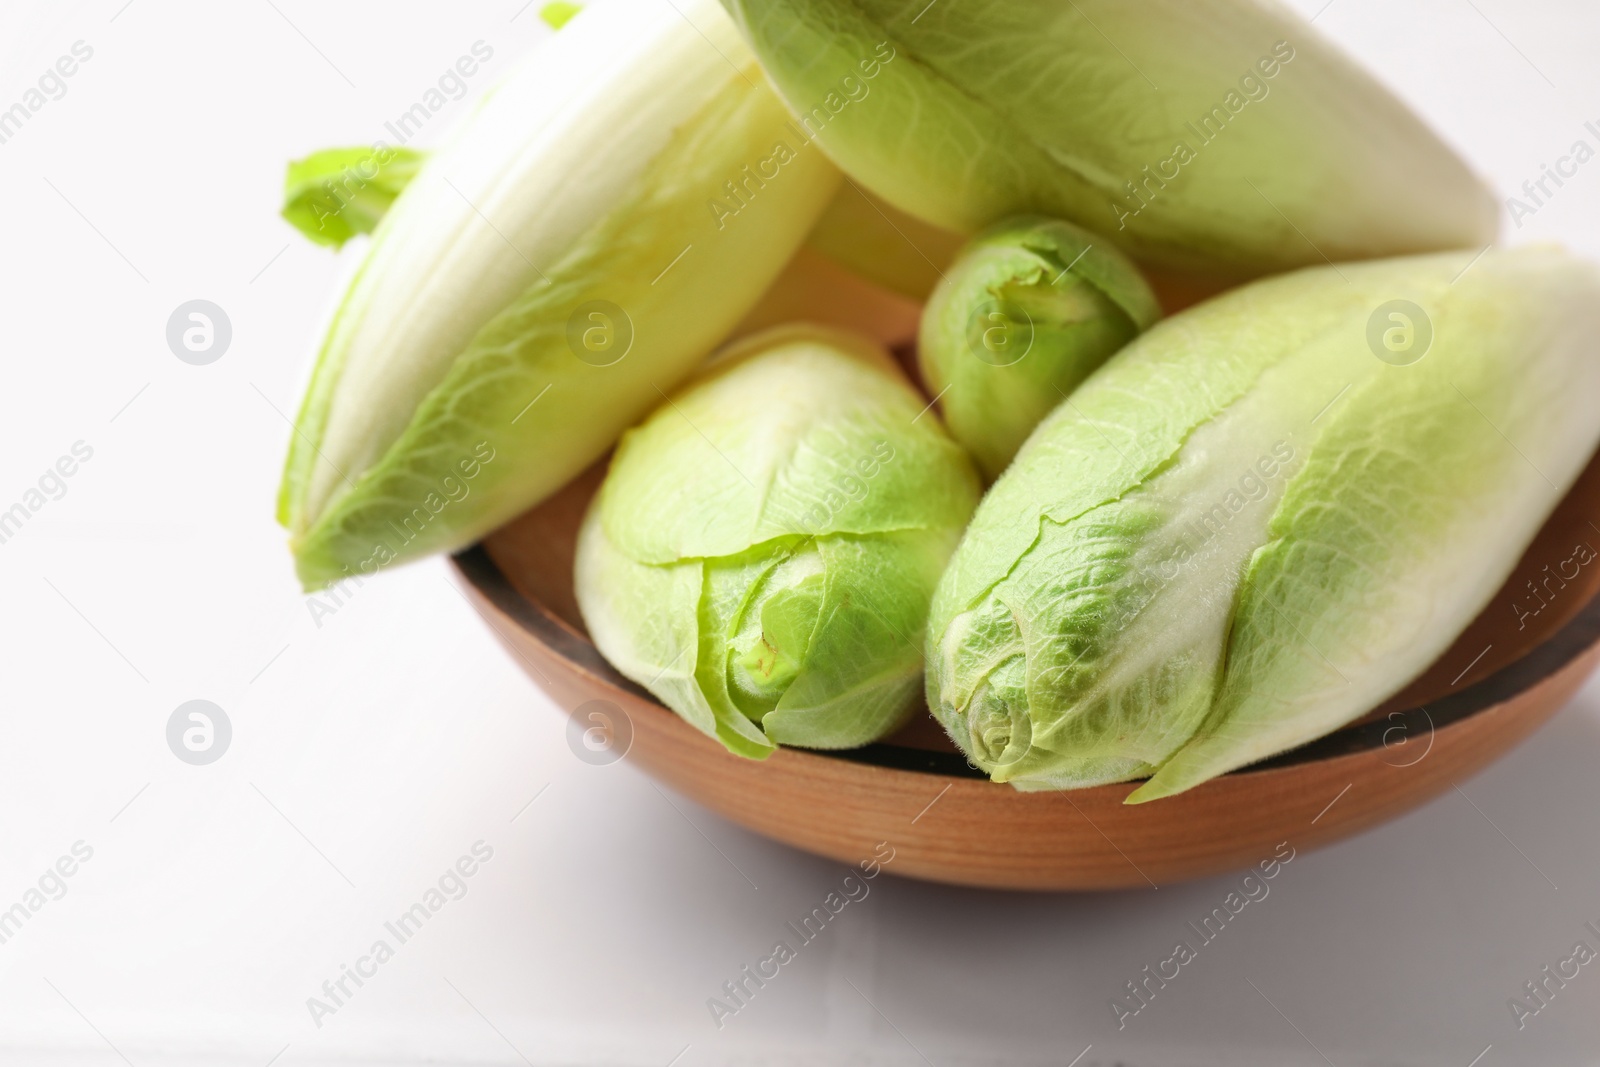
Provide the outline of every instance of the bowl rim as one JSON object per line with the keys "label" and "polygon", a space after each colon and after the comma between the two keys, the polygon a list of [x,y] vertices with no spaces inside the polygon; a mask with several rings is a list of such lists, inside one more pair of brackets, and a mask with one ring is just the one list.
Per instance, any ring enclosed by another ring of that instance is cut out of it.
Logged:
{"label": "bowl rim", "polygon": [[[1389,737],[1396,731],[1405,739],[1426,736],[1500,705],[1561,671],[1600,641],[1600,593],[1596,593],[1553,634],[1501,668],[1458,691],[1447,694],[1425,705],[1390,712],[1382,719],[1348,725],[1298,747],[1227,773],[1221,777],[1241,776],[1390,747]],[[539,601],[520,592],[480,540],[449,557],[459,574],[497,609],[556,654],[592,678],[637,697],[671,715],[653,694],[624,676],[606,661],[592,641]],[[989,781],[989,775],[968,761],[964,755],[878,742],[847,750],[795,749],[806,755],[945,777]]]}

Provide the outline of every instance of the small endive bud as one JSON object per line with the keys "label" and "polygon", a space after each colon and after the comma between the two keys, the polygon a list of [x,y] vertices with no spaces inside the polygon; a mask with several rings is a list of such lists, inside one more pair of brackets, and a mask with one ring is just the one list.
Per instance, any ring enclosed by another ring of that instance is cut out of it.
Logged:
{"label": "small endive bud", "polygon": [[919,364],[929,391],[937,395],[950,433],[971,452],[984,476],[991,481],[1003,471],[1036,425],[1111,355],[1161,316],[1156,299],[1135,266],[1109,244],[1061,220],[1024,216],[999,223],[973,240],[950,266],[925,307],[918,336]]}

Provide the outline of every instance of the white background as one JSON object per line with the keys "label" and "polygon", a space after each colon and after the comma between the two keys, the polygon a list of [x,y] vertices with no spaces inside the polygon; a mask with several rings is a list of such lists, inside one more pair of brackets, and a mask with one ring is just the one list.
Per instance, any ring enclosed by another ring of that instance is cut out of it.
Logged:
{"label": "white background", "polygon": [[[97,1064],[382,1062],[706,1064],[1033,1063],[1128,1064],[1423,1064],[1503,1064],[1600,1062],[1600,967],[1588,968],[1519,1034],[1505,1002],[1600,920],[1600,688],[1592,687],[1531,742],[1456,792],[1386,828],[1295,862],[1121,1034],[1107,1002],[1229,892],[1229,879],[1118,894],[1059,896],[971,892],[882,878],[720,1033],[704,1002],[837,884],[841,868],[764,841],[658,789],[629,765],[587,767],[565,745],[564,718],[495,644],[437,559],[370,582],[319,628],[297,590],[272,506],[279,466],[319,325],[351,260],[303,242],[276,215],[285,160],[324,146],[370,142],[480,38],[495,52],[467,95],[423,130],[426,145],[548,32],[519,0],[466,4],[7,0],[0,17],[0,108],[81,38],[95,55],[0,153],[1,510],[81,439],[94,456],[0,554],[0,909],[12,904],[79,839],[95,850],[67,887],[0,950],[0,1062]],[[1333,0],[1317,21],[1427,117],[1505,194],[1552,162],[1600,115],[1600,11],[1580,0]],[[446,908],[319,1030],[305,1003],[480,838],[495,853]],[[1600,163],[1592,164],[1510,239],[1558,238],[1600,256]],[[163,739],[171,710],[194,697],[216,701],[233,720],[232,749],[208,768],[180,764]],[[199,296],[223,306],[235,333],[225,358],[204,368],[178,362],[163,340],[172,308]]]}

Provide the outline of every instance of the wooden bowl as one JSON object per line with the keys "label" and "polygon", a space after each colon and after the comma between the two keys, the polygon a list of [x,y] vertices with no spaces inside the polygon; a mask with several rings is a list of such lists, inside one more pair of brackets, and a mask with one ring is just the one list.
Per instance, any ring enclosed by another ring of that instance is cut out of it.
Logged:
{"label": "wooden bowl", "polygon": [[1054,793],[1023,793],[990,781],[966,762],[925,709],[904,730],[881,743],[842,753],[782,749],[762,763],[733,756],[609,667],[585,635],[572,590],[574,538],[581,515],[603,472],[598,465],[548,501],[454,558],[465,585],[497,635],[555,701],[569,711],[603,709],[618,723],[617,748],[659,780],[736,823],[790,845],[850,864],[872,856],[880,841],[894,848],[892,872],[946,883],[1031,890],[1096,889],[1164,884],[1247,866],[1268,859],[1281,842],[1300,850],[1327,844],[1400,815],[1475,773],[1538,727],[1576,691],[1600,658],[1600,460],[1592,461],[1488,607],[1434,665],[1402,693],[1354,724],[1306,746],[1160,801],[1124,806],[1134,782]]}

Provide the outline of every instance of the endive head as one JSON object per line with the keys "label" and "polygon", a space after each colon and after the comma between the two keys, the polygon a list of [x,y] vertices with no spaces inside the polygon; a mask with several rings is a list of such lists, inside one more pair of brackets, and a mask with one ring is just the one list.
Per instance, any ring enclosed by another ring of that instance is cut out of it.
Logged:
{"label": "endive head", "polygon": [[995,0],[929,3],[925,0],[724,0],[800,122],[854,180],[899,208],[937,226],[968,233],[1007,215],[1031,211],[1066,218],[1116,242],[1142,262],[1213,275],[1248,277],[1301,265],[1485,244],[1494,231],[1497,209],[1490,194],[1443,143],[1387,92],[1284,6],[1249,0],[1152,0],[1135,4],[1104,0]]}
{"label": "endive head", "polygon": [[607,659],[699,728],[742,755],[764,757],[776,743],[836,749],[868,743],[893,730],[916,703],[922,677],[921,640],[931,592],[978,498],[976,478],[968,461],[885,353],[862,339],[814,327],[792,327],[760,335],[735,348],[623,437],[580,533],[575,590],[591,635]]}
{"label": "endive head", "polygon": [[919,361],[925,381],[939,400],[952,435],[970,451],[988,480],[999,476],[1036,425],[1104,361],[1161,315],[1156,299],[1135,266],[1116,249],[1072,224],[1036,216],[1023,216],[1001,222],[973,239],[948,268],[924,309],[918,339]]}
{"label": "endive head", "polygon": [[1556,248],[1525,248],[1425,256],[1300,271],[1250,284],[1160,322],[1113,357],[1042,423],[983,501],[942,579],[929,617],[929,704],[959,744],[996,778],[1027,789],[1068,788],[1151,777],[1131,799],[1160,798],[1324,735],[1379,705],[1433,663],[1489,601],[1600,441],[1599,269]]}
{"label": "endive head", "polygon": [[712,0],[601,0],[579,14],[485,100],[444,148],[429,157],[383,218],[327,335],[295,429],[280,495],[280,519],[289,529],[301,580],[311,589],[396,562],[461,547],[541,500],[588,465],[710,351],[750,308],[798,247],[838,185],[836,169],[788,130],[789,118],[731,23]]}

